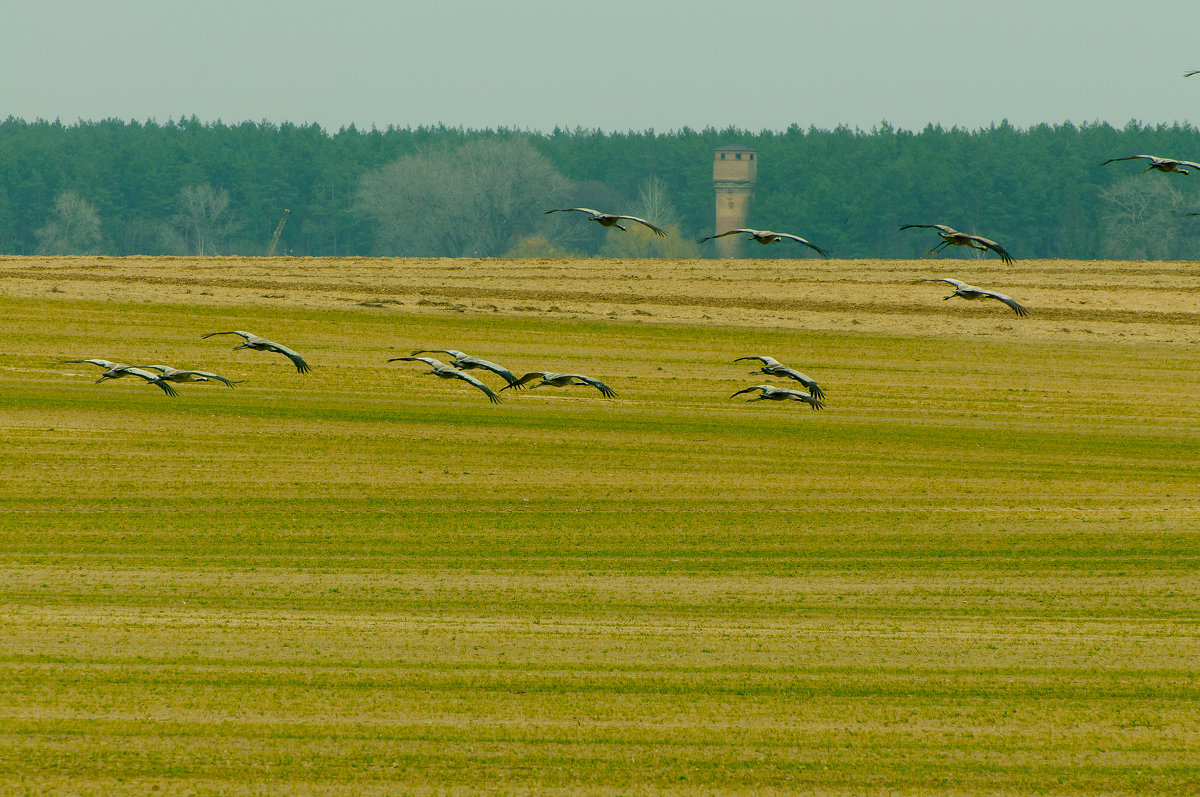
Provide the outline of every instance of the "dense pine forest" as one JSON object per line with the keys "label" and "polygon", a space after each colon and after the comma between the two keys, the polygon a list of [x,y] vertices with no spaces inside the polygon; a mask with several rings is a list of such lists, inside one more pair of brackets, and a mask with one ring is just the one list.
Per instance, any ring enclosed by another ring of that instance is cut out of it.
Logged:
{"label": "dense pine forest", "polygon": [[[298,256],[393,255],[426,256],[713,256],[692,239],[713,233],[712,149],[738,143],[758,150],[758,179],[749,225],[800,234],[844,257],[913,257],[937,241],[925,231],[897,230],[904,223],[941,223],[1001,241],[1016,258],[1200,259],[1200,204],[1200,176],[1143,172],[1143,161],[1098,162],[1139,153],[1200,161],[1200,131],[1191,126],[1130,123],[1121,130],[1102,123],[1015,128],[1005,123],[976,131],[932,126],[913,132],[882,124],[871,130],[791,128],[784,131],[704,130],[645,132],[474,130],[439,127],[325,130],[315,125],[202,122],[194,118],[161,123],[112,120],[71,124],[10,118],[0,123],[0,254],[265,255],[279,222],[289,210],[275,253]],[[607,233],[578,214],[543,214],[545,209],[579,205],[650,217],[673,232],[663,243],[638,234]],[[779,244],[749,252],[762,257],[803,256],[808,251]]]}

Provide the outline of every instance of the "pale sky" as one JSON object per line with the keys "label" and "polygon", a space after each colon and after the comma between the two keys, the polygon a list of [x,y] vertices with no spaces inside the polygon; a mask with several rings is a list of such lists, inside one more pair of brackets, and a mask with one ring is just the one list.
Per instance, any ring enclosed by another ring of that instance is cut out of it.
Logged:
{"label": "pale sky", "polygon": [[579,0],[509,0],[505,2],[350,0],[203,0],[185,3],[168,0],[0,0],[0,118],[166,121],[194,115],[202,121],[318,123],[330,133],[354,123],[358,128],[433,125],[549,131],[556,126],[628,131],[735,126],[749,130],[847,126],[869,129],[884,120],[911,131],[932,123],[976,129],[1006,119],[1020,128],[1041,122],[1200,123],[1200,75],[1184,79],[1186,70],[1200,69],[1200,0],[1002,0],[983,2],[920,0],[806,2],[802,0],[583,2]]}

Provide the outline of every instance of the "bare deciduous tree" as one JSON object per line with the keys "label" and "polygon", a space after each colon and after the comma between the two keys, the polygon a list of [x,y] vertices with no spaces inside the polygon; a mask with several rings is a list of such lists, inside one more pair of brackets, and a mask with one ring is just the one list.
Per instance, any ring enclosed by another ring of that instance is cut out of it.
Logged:
{"label": "bare deciduous tree", "polygon": [[1103,249],[1107,256],[1120,259],[1174,259],[1183,256],[1188,243],[1181,234],[1181,217],[1187,205],[1182,193],[1165,179],[1148,179],[1140,176],[1123,179],[1101,192],[1100,197],[1110,204],[1103,214],[1104,226]]}
{"label": "bare deciduous tree", "polygon": [[37,252],[43,254],[90,254],[98,252],[103,241],[100,218],[94,206],[73,191],[63,191],[56,198],[54,214],[50,221],[36,232],[39,242]]}
{"label": "bare deciduous tree", "polygon": [[570,182],[525,139],[476,139],[456,149],[408,156],[362,177],[354,207],[375,223],[375,244],[378,254],[417,256],[497,256],[509,250],[520,239],[556,228],[561,222],[544,214],[546,208],[555,207],[566,194]]}
{"label": "bare deciduous tree", "polygon": [[184,237],[189,252],[200,256],[217,255],[228,236],[240,226],[227,216],[230,199],[228,192],[223,189],[215,189],[207,184],[185,187],[179,192],[175,223]]}
{"label": "bare deciduous tree", "polygon": [[700,250],[691,237],[683,235],[680,230],[680,216],[671,198],[666,183],[656,177],[649,177],[639,188],[639,198],[630,213],[650,221],[668,232],[667,237],[659,237],[639,225],[634,225],[626,232],[615,230],[606,231],[607,239],[599,253],[600,257],[623,258],[655,258],[688,259],[701,257]]}

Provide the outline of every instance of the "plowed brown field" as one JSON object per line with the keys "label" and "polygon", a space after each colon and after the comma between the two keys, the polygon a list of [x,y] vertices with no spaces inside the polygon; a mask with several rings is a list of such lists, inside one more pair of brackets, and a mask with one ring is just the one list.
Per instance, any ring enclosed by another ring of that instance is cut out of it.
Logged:
{"label": "plowed brown field", "polygon": [[[1191,794],[1200,778],[1200,263],[1035,261],[687,261],[0,257],[0,793],[142,794],[653,793],[688,794]],[[612,399],[589,387],[506,390],[496,406],[467,383],[434,379],[420,363],[385,361],[417,349],[459,348],[515,369],[586,372],[616,389]],[[826,409],[730,397],[754,383],[784,384],[733,358],[770,354],[813,376],[828,394]],[[99,368],[61,361],[92,357],[217,371],[238,385],[180,384],[175,399],[134,378],[94,384]],[[297,349],[314,367],[304,375],[278,354],[232,349],[238,340],[201,334],[246,329]],[[1008,294],[1030,309],[1025,319],[998,302],[949,300],[944,275]]]}
{"label": "plowed brown field", "polygon": [[[1009,267],[997,260],[716,260],[682,261],[323,258],[0,258],[0,286],[8,296],[38,297],[53,289],[57,298],[227,306],[301,307],[306,309],[403,308],[406,313],[446,310],[747,326],[790,326],[800,329],[843,330],[883,334],[1000,336],[1007,340],[1092,340],[1097,336],[1138,341],[1200,343],[1200,264],[1191,262],[1077,261],[1018,261]],[[917,283],[919,279],[949,277],[1008,294],[1031,310],[1031,317],[1019,322],[1006,307],[993,302],[940,301],[953,290],[943,283]]]}

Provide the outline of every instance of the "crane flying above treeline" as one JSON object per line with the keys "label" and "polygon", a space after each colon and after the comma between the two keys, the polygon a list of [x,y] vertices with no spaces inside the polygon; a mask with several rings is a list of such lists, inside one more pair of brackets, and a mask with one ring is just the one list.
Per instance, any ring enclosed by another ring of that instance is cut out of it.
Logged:
{"label": "crane flying above treeline", "polygon": [[546,214],[558,212],[580,212],[589,214],[588,218],[605,227],[615,227],[624,231],[628,228],[618,222],[622,220],[634,221],[647,227],[660,237],[667,237],[667,232],[649,221],[635,216],[604,213],[590,208],[577,207],[573,208],[555,209],[545,211]]}
{"label": "crane flying above treeline", "polygon": [[699,238],[696,242],[700,244],[713,239],[738,234],[746,234],[750,236],[747,240],[751,239],[762,245],[774,243],[784,239],[792,240],[812,249],[822,256],[828,258],[831,252],[822,248],[799,236],[788,233],[780,233],[768,230],[758,230],[745,228],[731,230],[710,236]]}

